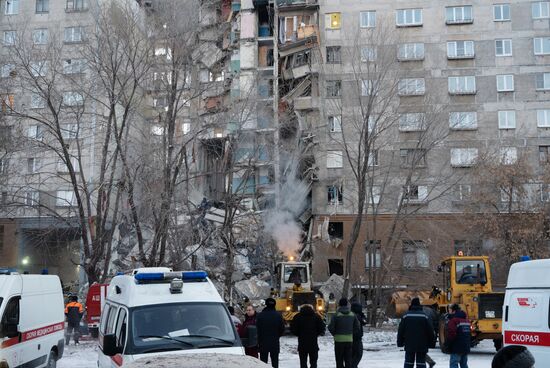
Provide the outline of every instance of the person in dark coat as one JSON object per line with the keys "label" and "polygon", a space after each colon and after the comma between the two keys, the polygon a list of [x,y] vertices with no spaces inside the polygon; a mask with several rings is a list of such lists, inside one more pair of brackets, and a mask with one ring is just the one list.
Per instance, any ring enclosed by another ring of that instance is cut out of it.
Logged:
{"label": "person in dark coat", "polygon": [[[247,305],[245,313],[245,318],[242,324],[239,324],[237,329],[240,337],[243,338],[248,338],[248,326],[257,326],[257,313],[252,305]],[[253,357],[258,359],[258,345],[253,347],[245,347],[245,354]]]}
{"label": "person in dark coat", "polygon": [[493,358],[491,368],[534,368],[535,360],[533,356],[530,352],[525,346],[515,345],[508,345],[499,350]]}
{"label": "person in dark coat", "polygon": [[326,327],[321,317],[317,314],[315,312],[312,306],[306,304],[301,307],[299,313],[292,319],[290,327],[292,333],[298,337],[298,350],[300,361],[300,368],[307,368],[307,361],[309,355],[310,368],[317,368],[318,353],[319,349],[318,344],[318,336],[324,335]]}
{"label": "person in dark coat", "polygon": [[416,368],[426,368],[426,362],[425,357],[434,339],[434,332],[432,323],[423,311],[419,298],[413,298],[408,312],[403,316],[399,325],[397,339],[397,347],[405,347],[405,368],[413,368],[416,362]]}
{"label": "person in dark coat", "polygon": [[359,330],[355,333],[353,337],[352,356],[352,367],[357,368],[360,361],[361,361],[363,354],[363,345],[362,341],[363,333],[363,326],[367,325],[367,320],[365,315],[363,312],[361,303],[351,303],[351,310],[357,318],[359,322]]}
{"label": "person in dark coat", "polygon": [[70,339],[72,334],[76,346],[79,344],[80,322],[82,318],[84,313],[84,309],[82,304],[78,302],[78,297],[75,295],[71,295],[69,298],[69,302],[65,308],[65,314],[67,321],[67,327],[65,339],[66,339],[66,345],[69,345]]}
{"label": "person in dark coat", "polygon": [[[429,348],[435,348],[438,334],[439,324],[439,319],[438,315],[434,309],[433,307],[427,306],[423,306],[423,311],[431,321],[434,331],[434,338],[432,343]],[[429,366],[431,368],[435,365],[436,365],[436,362],[428,355],[430,354],[426,354],[426,362]]]}
{"label": "person in dark coat", "polygon": [[360,328],[360,324],[354,313],[350,309],[349,302],[345,297],[339,300],[339,307],[336,315],[332,318],[328,327],[329,332],[334,336],[334,343],[336,366],[338,368],[352,368],[352,359],[353,339],[355,335],[359,333]]}
{"label": "person in dark coat", "polygon": [[268,298],[266,301],[266,306],[262,312],[257,315],[256,322],[258,333],[258,340],[260,359],[267,364],[269,356],[271,359],[271,364],[273,368],[278,368],[278,360],[280,348],[279,338],[284,334],[285,326],[283,319],[280,313],[275,310],[276,301],[272,298]]}
{"label": "person in dark coat", "polygon": [[451,354],[450,359],[450,368],[461,368],[468,368],[467,359],[470,351],[471,341],[470,323],[467,319],[464,311],[457,309],[448,323],[447,332],[447,339],[449,350]]}

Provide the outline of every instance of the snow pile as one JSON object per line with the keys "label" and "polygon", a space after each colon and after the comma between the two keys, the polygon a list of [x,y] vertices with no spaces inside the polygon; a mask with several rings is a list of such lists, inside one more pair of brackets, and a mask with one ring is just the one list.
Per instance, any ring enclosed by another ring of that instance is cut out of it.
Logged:
{"label": "snow pile", "polygon": [[249,280],[245,280],[235,283],[235,289],[241,294],[251,300],[257,300],[269,298],[271,289],[269,284],[255,276],[252,276]]}
{"label": "snow pile", "polygon": [[226,354],[204,353],[206,354],[194,353],[186,354],[174,354],[146,357],[136,360],[125,367],[130,368],[192,368],[259,368],[270,367],[259,360],[248,356],[243,356]]}

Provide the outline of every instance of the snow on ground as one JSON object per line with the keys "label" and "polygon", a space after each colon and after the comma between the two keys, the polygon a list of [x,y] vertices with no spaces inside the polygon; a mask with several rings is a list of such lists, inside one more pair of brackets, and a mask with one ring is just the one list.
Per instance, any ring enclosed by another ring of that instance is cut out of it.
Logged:
{"label": "snow on ground", "polygon": [[[364,355],[359,367],[364,368],[403,368],[404,351],[396,346],[396,331],[375,330],[366,332],[364,338]],[[88,340],[79,346],[70,345],[66,348],[64,356],[58,363],[58,368],[97,368],[97,344]],[[488,340],[481,343],[478,347],[474,348],[469,356],[468,368],[490,368],[494,350],[492,341]],[[293,336],[285,336],[281,340],[280,368],[299,368],[299,360],[297,350],[297,338]],[[320,347],[318,368],[331,368],[335,367],[332,337],[328,334],[320,338],[319,343]],[[449,367],[449,355],[443,354],[437,349],[432,349],[430,355],[437,363],[436,368]]]}

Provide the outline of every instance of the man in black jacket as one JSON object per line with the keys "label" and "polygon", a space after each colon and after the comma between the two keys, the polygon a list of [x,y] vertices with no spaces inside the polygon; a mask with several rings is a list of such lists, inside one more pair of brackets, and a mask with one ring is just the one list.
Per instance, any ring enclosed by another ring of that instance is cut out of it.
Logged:
{"label": "man in black jacket", "polygon": [[352,367],[357,368],[362,358],[363,354],[363,345],[362,341],[363,333],[363,328],[367,323],[366,317],[363,312],[361,304],[356,302],[351,304],[351,310],[356,316],[359,321],[359,330],[355,333],[353,337],[352,358]]}
{"label": "man in black jacket", "polygon": [[300,368],[307,368],[307,360],[309,355],[310,367],[313,368],[317,368],[318,352],[319,348],[317,338],[325,333],[325,324],[319,315],[316,314],[312,306],[307,304],[302,306],[299,313],[295,316],[291,322],[291,332],[298,337],[298,350],[300,361]]}
{"label": "man in black jacket", "polygon": [[269,356],[271,359],[272,368],[278,368],[278,360],[280,348],[279,338],[284,334],[285,326],[283,319],[280,313],[275,310],[276,301],[272,298],[268,298],[266,301],[266,306],[262,312],[258,314],[256,321],[260,359],[267,364]]}
{"label": "man in black jacket", "polygon": [[416,368],[426,368],[426,362],[425,357],[434,339],[434,332],[432,323],[423,311],[419,298],[414,298],[411,302],[409,310],[402,318],[398,328],[397,345],[405,348],[405,368],[413,368],[416,360]]}

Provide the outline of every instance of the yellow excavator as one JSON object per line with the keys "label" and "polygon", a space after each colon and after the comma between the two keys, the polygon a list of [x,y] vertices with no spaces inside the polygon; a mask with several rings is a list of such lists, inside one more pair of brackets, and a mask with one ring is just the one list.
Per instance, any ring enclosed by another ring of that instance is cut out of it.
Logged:
{"label": "yellow excavator", "polygon": [[324,320],[325,308],[325,304],[324,299],[313,290],[310,271],[310,264],[306,262],[294,262],[282,262],[277,265],[277,288],[272,290],[272,296],[276,301],[276,310],[281,313],[286,324],[288,325],[299,311],[300,305],[308,304],[312,306],[320,316]]}
{"label": "yellow excavator", "polygon": [[497,351],[502,347],[502,310],[504,299],[504,293],[493,292],[492,288],[490,267],[488,257],[484,256],[463,256],[459,251],[459,255],[445,258],[438,267],[438,272],[442,273],[442,287],[433,286],[431,291],[414,292],[410,291],[400,291],[393,294],[391,303],[395,310],[395,316],[400,317],[407,311],[411,299],[416,296],[420,298],[423,305],[433,308],[439,315],[439,337],[440,347],[443,352],[447,352],[445,341],[449,310],[452,304],[458,304],[466,313],[471,324],[472,347],[476,345],[482,340],[491,338]]}

